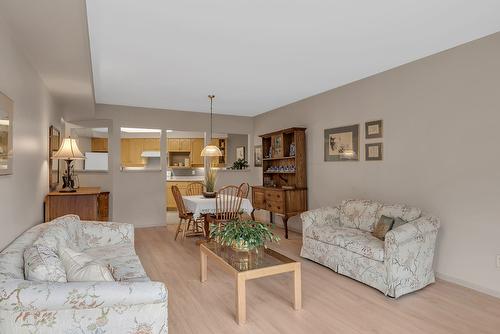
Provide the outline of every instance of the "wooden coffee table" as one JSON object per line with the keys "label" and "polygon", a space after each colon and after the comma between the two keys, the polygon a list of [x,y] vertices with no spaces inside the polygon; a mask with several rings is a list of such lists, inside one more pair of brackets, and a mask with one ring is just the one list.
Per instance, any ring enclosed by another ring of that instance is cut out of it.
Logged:
{"label": "wooden coffee table", "polygon": [[293,307],[296,311],[301,309],[301,267],[300,262],[295,261],[277,252],[270,249],[262,249],[258,252],[238,252],[229,247],[222,246],[212,241],[200,244],[201,270],[201,282],[207,281],[207,258],[209,257],[221,265],[222,268],[234,276],[236,283],[236,320],[239,325],[244,324],[246,320],[246,281],[248,280],[290,272],[293,272],[293,283],[292,287],[293,299]]}

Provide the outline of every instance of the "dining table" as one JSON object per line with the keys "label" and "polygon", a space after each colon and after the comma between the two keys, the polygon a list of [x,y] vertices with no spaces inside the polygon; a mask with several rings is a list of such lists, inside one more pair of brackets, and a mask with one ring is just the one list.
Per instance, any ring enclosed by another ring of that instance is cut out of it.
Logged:
{"label": "dining table", "polygon": [[[207,236],[209,232],[209,221],[208,216],[216,213],[216,198],[206,198],[202,195],[192,195],[190,196],[182,196],[185,207],[187,211],[192,213],[194,219],[198,219],[204,217],[204,226]],[[243,198],[240,207],[240,211],[249,215],[254,219],[253,213],[254,211],[251,201],[247,198]]]}

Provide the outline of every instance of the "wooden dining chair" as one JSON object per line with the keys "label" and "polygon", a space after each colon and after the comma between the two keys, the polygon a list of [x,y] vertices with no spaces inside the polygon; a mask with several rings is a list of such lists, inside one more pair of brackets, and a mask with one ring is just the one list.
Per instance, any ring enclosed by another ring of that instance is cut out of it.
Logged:
{"label": "wooden dining chair", "polygon": [[222,188],[218,191],[215,199],[216,207],[215,214],[210,216],[210,223],[216,225],[218,230],[225,223],[240,218],[240,211],[242,199],[239,195],[240,187],[230,185]]}
{"label": "wooden dining chair", "polygon": [[243,198],[248,198],[248,194],[249,194],[250,187],[248,183],[242,183],[239,188],[239,196]]}
{"label": "wooden dining chair", "polygon": [[[185,207],[181,192],[178,187],[174,185],[172,188],[172,192],[177,207],[179,219],[179,223],[176,232],[174,240],[177,240],[179,233],[182,233],[182,240],[187,236],[204,235],[204,226],[203,220],[199,219],[194,219],[192,213],[188,212]],[[188,232],[188,234],[185,233]]]}
{"label": "wooden dining chair", "polygon": [[186,194],[188,196],[201,195],[203,191],[203,184],[200,182],[192,182],[187,185]]}

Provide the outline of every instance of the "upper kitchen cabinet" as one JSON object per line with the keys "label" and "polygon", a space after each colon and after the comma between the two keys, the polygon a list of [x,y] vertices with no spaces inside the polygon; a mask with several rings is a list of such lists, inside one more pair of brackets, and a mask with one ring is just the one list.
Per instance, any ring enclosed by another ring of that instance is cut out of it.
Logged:
{"label": "upper kitchen cabinet", "polygon": [[190,152],[191,150],[191,139],[189,138],[168,138],[167,147],[169,152]]}
{"label": "upper kitchen cabinet", "polygon": [[201,151],[203,150],[204,146],[204,139],[202,138],[192,138],[191,141],[191,155],[190,153],[191,161],[191,165],[194,167],[203,167],[204,163],[204,157],[201,156]]}
{"label": "upper kitchen cabinet", "polygon": [[157,129],[127,128],[121,128],[121,164],[122,170],[138,170],[142,169],[153,170],[161,170],[160,155],[160,144],[161,130]]}

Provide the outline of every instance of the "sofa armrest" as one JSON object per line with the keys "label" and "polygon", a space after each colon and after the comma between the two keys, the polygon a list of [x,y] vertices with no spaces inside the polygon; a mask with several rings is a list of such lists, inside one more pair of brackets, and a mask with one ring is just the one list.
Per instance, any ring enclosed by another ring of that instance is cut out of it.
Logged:
{"label": "sofa armrest", "polygon": [[23,312],[31,312],[36,310],[51,311],[66,309],[91,309],[121,305],[137,305],[163,303],[167,301],[167,290],[164,284],[160,282],[77,282],[61,283],[39,282],[20,280],[0,281],[0,310]]}
{"label": "sofa armrest", "polygon": [[134,244],[134,226],[131,224],[111,222],[81,221],[81,233],[79,243],[80,248],[85,249],[93,247],[100,247],[126,243]]}
{"label": "sofa armrest", "polygon": [[426,216],[416,219],[388,232],[385,237],[385,243],[384,262],[387,272],[387,283],[388,289],[386,293],[396,298],[408,292],[414,291],[434,282],[433,262],[438,231],[440,224],[438,218]]}
{"label": "sofa armrest", "polygon": [[386,247],[392,243],[395,244],[399,244],[413,240],[416,240],[424,234],[429,233],[437,233],[440,226],[440,222],[437,217],[429,216],[423,216],[419,218],[402,225],[395,229],[388,232],[385,237],[385,243]]}
{"label": "sofa armrest", "polygon": [[339,211],[337,207],[333,208],[334,207],[325,207],[317,209],[308,211],[301,214],[302,223],[303,235],[305,235],[305,230],[313,225],[328,224],[339,224]]}

